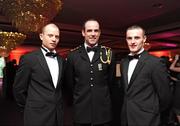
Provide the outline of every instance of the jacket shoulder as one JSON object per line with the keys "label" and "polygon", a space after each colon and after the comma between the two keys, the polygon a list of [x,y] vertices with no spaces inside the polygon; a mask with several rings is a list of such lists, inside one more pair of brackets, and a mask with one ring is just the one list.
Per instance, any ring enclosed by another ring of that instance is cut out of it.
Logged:
{"label": "jacket shoulder", "polygon": [[30,52],[23,55],[21,56],[25,57],[29,57],[34,56],[39,53],[40,53],[40,50],[37,50]]}
{"label": "jacket shoulder", "polygon": [[153,60],[155,62],[156,61],[157,62],[161,61],[161,58],[158,57],[150,54],[149,55],[150,60]]}
{"label": "jacket shoulder", "polygon": [[70,52],[74,52],[80,49],[82,46],[80,46],[82,45],[78,46],[70,50]]}
{"label": "jacket shoulder", "polygon": [[111,50],[111,48],[103,45],[101,45],[100,48],[102,49],[106,49]]}
{"label": "jacket shoulder", "polygon": [[67,58],[73,57],[77,55],[79,51],[79,49],[83,46],[79,45],[81,46],[78,46],[70,50],[67,56]]}

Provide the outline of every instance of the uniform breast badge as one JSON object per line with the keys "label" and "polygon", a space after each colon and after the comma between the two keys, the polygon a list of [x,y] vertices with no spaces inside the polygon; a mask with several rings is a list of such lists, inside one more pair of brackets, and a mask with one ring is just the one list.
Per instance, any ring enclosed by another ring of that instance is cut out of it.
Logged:
{"label": "uniform breast badge", "polygon": [[101,50],[100,53],[100,59],[102,63],[106,64],[110,64],[111,63],[111,59],[112,55],[111,50],[110,48],[106,48],[105,46],[101,46],[102,49],[105,49],[106,57],[105,61],[103,58],[103,54]]}
{"label": "uniform breast badge", "polygon": [[98,70],[101,71],[103,70],[102,65],[100,62],[98,65]]}

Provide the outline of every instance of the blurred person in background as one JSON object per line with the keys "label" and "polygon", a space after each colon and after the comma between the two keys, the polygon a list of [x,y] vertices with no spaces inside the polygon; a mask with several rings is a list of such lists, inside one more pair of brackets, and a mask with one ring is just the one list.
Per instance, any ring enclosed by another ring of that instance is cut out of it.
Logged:
{"label": "blurred person in background", "polygon": [[176,77],[174,78],[173,76],[173,80],[175,80],[174,96],[173,97],[173,110],[176,115],[176,116],[178,123],[179,126],[180,122],[180,59],[179,55],[175,55],[175,57],[172,63],[169,68],[171,71],[176,72]]}

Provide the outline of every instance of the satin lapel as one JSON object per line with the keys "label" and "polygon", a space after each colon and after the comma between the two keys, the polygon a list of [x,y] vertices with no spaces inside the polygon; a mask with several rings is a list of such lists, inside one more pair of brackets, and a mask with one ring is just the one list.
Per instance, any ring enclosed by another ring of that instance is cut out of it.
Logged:
{"label": "satin lapel", "polygon": [[81,58],[89,62],[90,62],[88,55],[85,49],[84,45],[82,45],[79,50],[79,51]]}
{"label": "satin lapel", "polygon": [[92,63],[96,62],[100,57],[100,46],[98,46],[98,49],[94,54],[92,61]]}
{"label": "satin lapel", "polygon": [[147,57],[147,52],[146,51],[144,52],[143,53],[139,59],[139,60],[132,75],[128,88],[130,88],[130,86],[131,86],[133,82],[139,74],[143,67],[145,63],[145,61]]}
{"label": "satin lapel", "polygon": [[59,87],[61,83],[60,83],[62,76],[62,72],[64,65],[63,67],[63,62],[61,58],[58,56],[57,57],[59,68],[59,75],[58,79],[57,88]]}
{"label": "satin lapel", "polygon": [[[46,61],[44,56],[43,55],[43,54],[40,49],[37,56],[40,64],[44,70],[47,75],[51,77],[51,75]],[[52,81],[52,78],[51,79]]]}
{"label": "satin lapel", "polygon": [[124,61],[122,65],[123,65],[122,68],[122,72],[123,76],[126,89],[128,88],[128,71],[129,61],[127,57],[125,60],[124,58]]}

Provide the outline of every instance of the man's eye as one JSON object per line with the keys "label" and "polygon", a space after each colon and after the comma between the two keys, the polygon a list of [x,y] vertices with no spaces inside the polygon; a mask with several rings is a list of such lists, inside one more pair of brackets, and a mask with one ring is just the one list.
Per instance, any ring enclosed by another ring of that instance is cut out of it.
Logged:
{"label": "man's eye", "polygon": [[59,36],[55,36],[56,39],[59,39]]}
{"label": "man's eye", "polygon": [[50,34],[47,36],[52,37],[54,36]]}
{"label": "man's eye", "polygon": [[99,32],[99,30],[94,30],[94,32]]}
{"label": "man's eye", "polygon": [[135,37],[135,39],[140,39],[140,37]]}
{"label": "man's eye", "polygon": [[91,32],[93,30],[87,30],[87,32]]}
{"label": "man's eye", "polygon": [[125,38],[128,40],[129,40],[133,39],[130,37]]}

